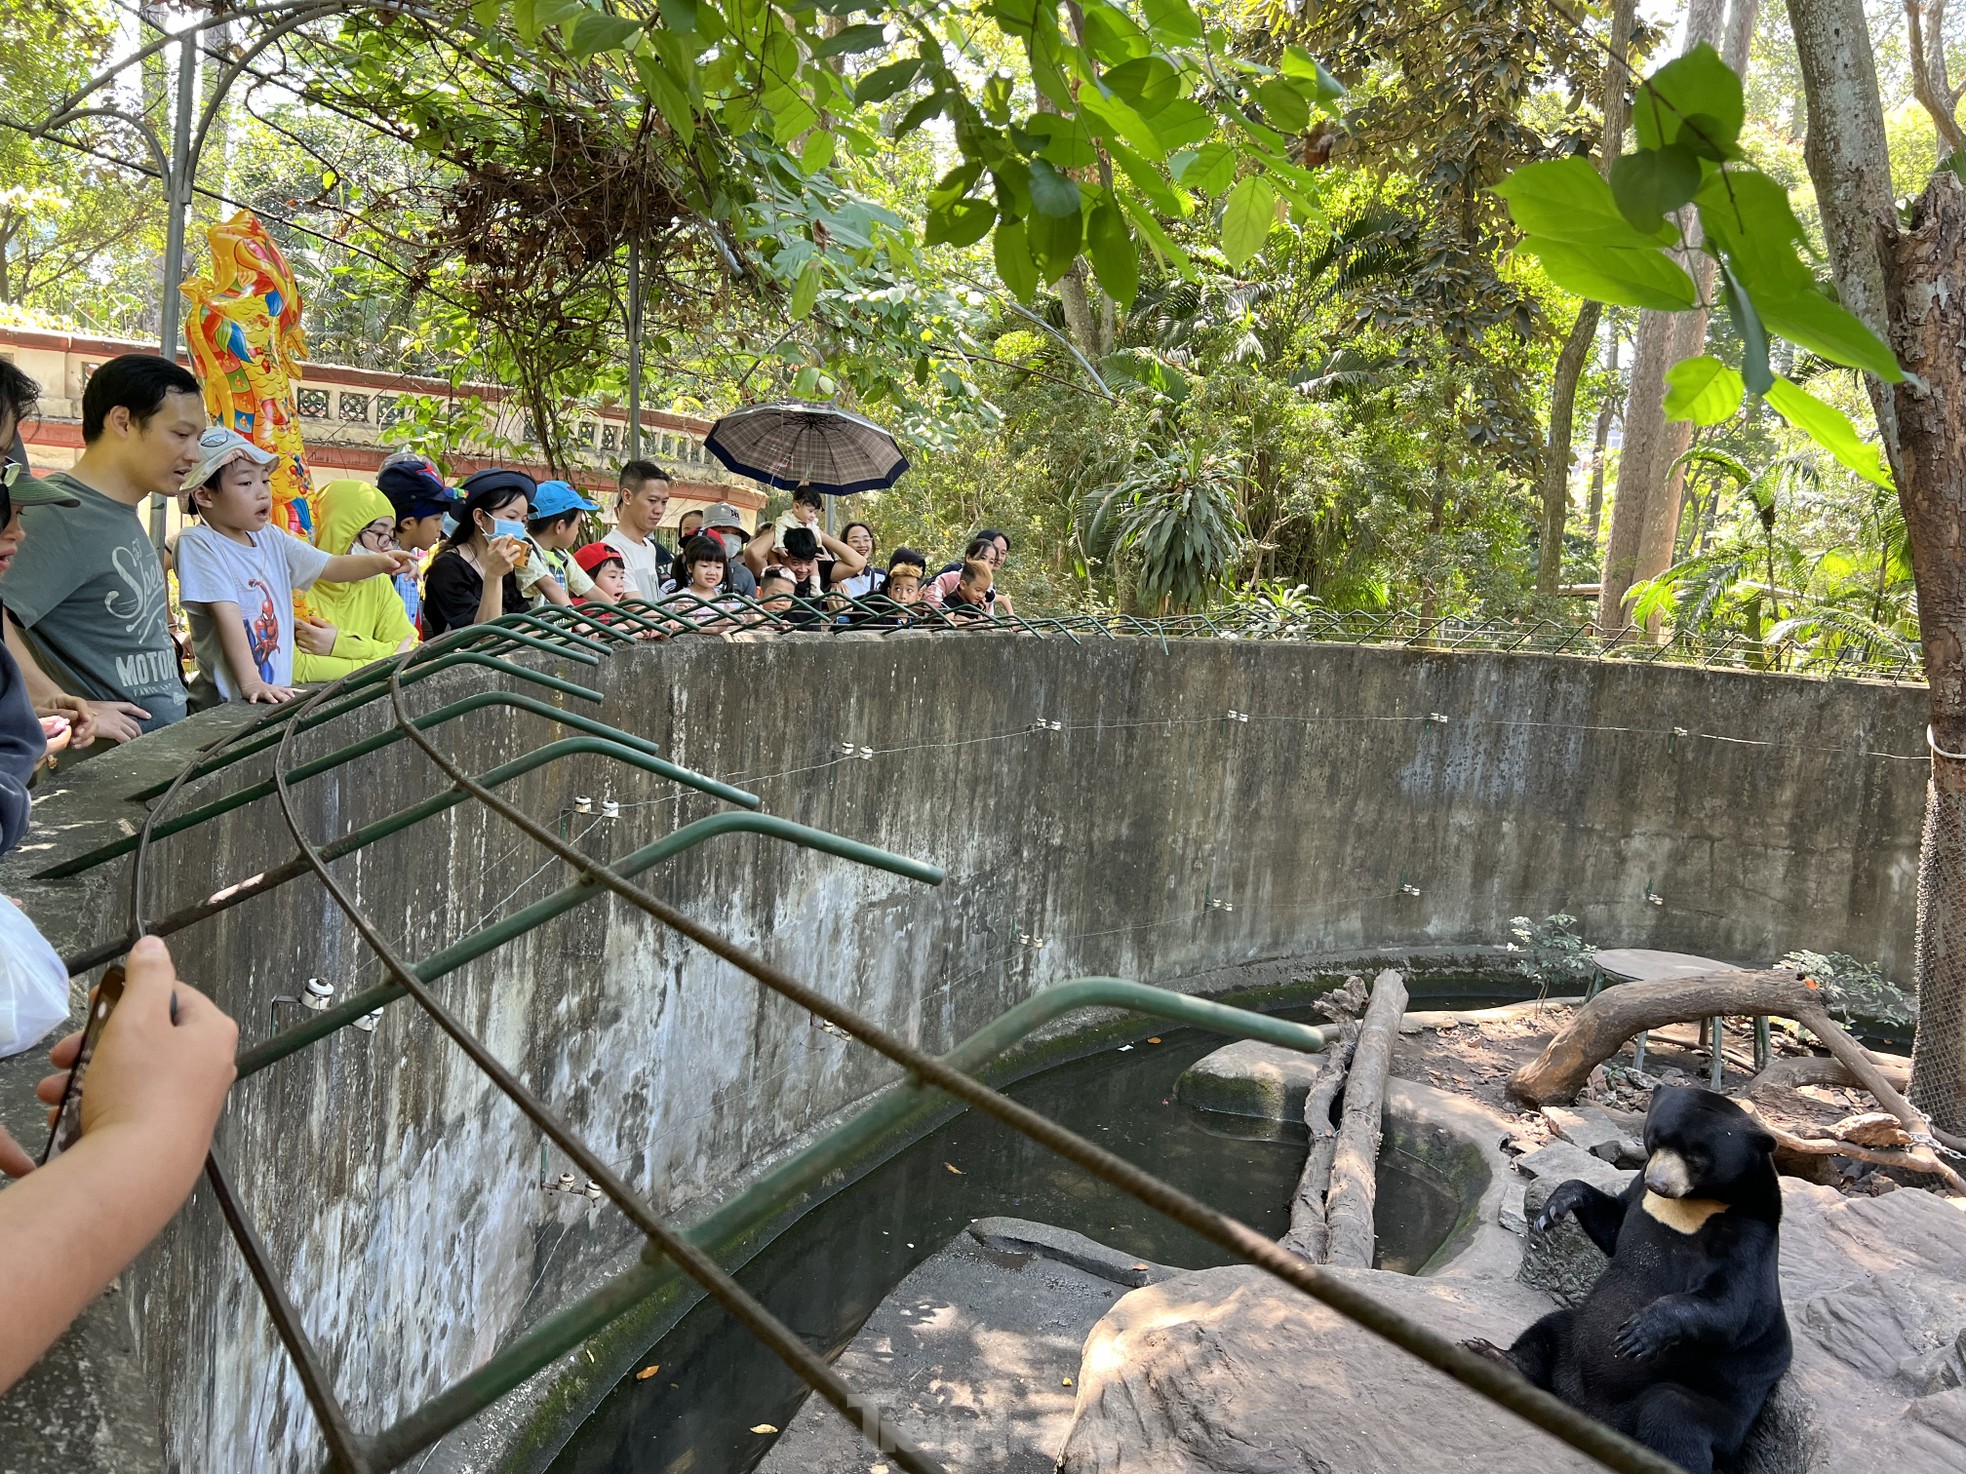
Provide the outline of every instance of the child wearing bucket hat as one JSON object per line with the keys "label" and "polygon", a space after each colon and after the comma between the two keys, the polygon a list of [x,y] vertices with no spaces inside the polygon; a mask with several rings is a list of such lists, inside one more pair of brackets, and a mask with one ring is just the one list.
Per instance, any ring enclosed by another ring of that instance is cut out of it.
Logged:
{"label": "child wearing bucket hat", "polygon": [[200,521],[181,532],[176,552],[181,601],[189,618],[200,676],[191,689],[194,705],[228,701],[280,703],[294,698],[295,594],[321,580],[342,584],[395,573],[411,563],[410,555],[394,549],[332,555],[269,525],[272,503],[270,468],[277,458],[226,427],[212,427],[199,438],[197,463],[183,485],[188,511]]}

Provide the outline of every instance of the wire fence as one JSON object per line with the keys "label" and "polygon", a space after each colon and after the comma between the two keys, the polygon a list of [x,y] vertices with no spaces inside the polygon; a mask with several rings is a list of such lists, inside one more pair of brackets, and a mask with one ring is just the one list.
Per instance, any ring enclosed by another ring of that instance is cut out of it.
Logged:
{"label": "wire fence", "polygon": [[[1629,1474],[1674,1474],[1668,1461],[1242,1224],[977,1081],[975,1072],[1044,1025],[1078,1008],[1112,1007],[1307,1051],[1324,1047],[1321,1030],[1115,978],[1078,979],[1042,990],[940,1057],[922,1051],[648,892],[634,878],[719,834],[749,830],[930,885],[943,879],[937,867],[763,813],[755,793],[662,759],[653,743],[567,708],[566,702],[600,703],[601,691],[509,658],[525,654],[592,668],[610,654],[645,641],[786,622],[838,631],[905,628],[958,634],[1005,627],[1060,638],[1295,638],[1260,620],[1016,619],[1002,622],[900,612],[875,600],[840,608],[691,597],[654,604],[541,610],[454,632],[316,692],[211,745],[159,790],[140,833],[41,873],[68,876],[129,854],[128,925],[122,937],[67,960],[75,975],[118,957],[138,934],[170,934],[311,874],[384,968],[385,980],[309,1015],[238,1056],[244,1079],[406,998],[428,1017],[648,1241],[641,1261],[513,1338],[490,1358],[383,1429],[358,1430],[216,1151],[206,1168],[219,1207],[301,1383],[336,1471],[369,1474],[395,1469],[644,1302],[687,1277],[727,1310],[906,1474],[939,1474],[943,1467],[743,1289],[706,1249],[732,1226],[813,1189],[872,1142],[926,1119],[947,1096],[992,1117],[1417,1357],[1604,1465]],[[903,1070],[908,1078],[688,1229],[669,1223],[460,1021],[431,984],[561,914],[606,896],[630,905]],[[416,960],[388,940],[330,868],[335,861],[469,801],[568,866],[568,883]],[[523,774],[574,754],[599,755],[730,805],[605,864],[508,802],[497,790]],[[145,916],[146,879],[160,842],[271,796],[295,848],[291,858],[165,918]],[[400,743],[417,750],[439,782],[425,800],[331,839],[308,833],[293,788]],[[451,721],[493,707],[554,724],[569,732],[482,773],[469,773],[434,740]],[[296,737],[387,700],[388,726],[305,761],[294,760]],[[410,692],[444,670],[475,670],[556,699],[495,688],[415,711]],[[186,786],[270,753],[271,774],[180,812]],[[1418,632],[1432,643],[1448,632],[1437,621]]]}

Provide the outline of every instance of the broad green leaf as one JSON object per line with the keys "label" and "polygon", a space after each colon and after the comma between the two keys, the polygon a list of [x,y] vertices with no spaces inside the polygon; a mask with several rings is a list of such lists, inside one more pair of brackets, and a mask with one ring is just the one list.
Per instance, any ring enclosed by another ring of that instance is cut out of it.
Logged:
{"label": "broad green leaf", "polygon": [[1287,81],[1279,77],[1273,77],[1260,84],[1255,90],[1255,97],[1264,115],[1273,127],[1288,133],[1299,133],[1309,126],[1310,105],[1304,96]]}
{"label": "broad green leaf", "polygon": [[1205,145],[1188,157],[1188,161],[1175,175],[1184,187],[1213,195],[1223,193],[1234,182],[1238,161],[1237,151],[1227,142],[1217,141]]}
{"label": "broad green leaf", "polygon": [[1871,373],[1888,382],[1899,382],[1905,377],[1889,347],[1851,313],[1814,289],[1782,295],[1751,288],[1755,307],[1768,330],[1829,360]]}
{"label": "broad green leaf", "polygon": [[1082,7],[1086,47],[1104,66],[1117,66],[1128,60],[1148,55],[1152,48],[1148,35],[1130,18],[1117,8],[1100,0],[1086,0]]}
{"label": "broad green leaf", "polygon": [[949,102],[949,94],[938,89],[916,101],[897,122],[894,129],[894,136],[898,138],[907,137],[930,119],[945,111]]}
{"label": "broad green leaf", "polygon": [[790,316],[795,320],[801,320],[810,313],[816,301],[822,282],[823,266],[817,259],[807,262],[797,279],[790,303]]}
{"label": "broad green leaf", "polygon": [[831,164],[836,150],[836,140],[832,133],[822,130],[814,130],[807,138],[801,150],[800,162],[802,170],[809,176],[818,174]]}
{"label": "broad green leaf", "polygon": [[932,210],[928,213],[924,234],[924,243],[930,246],[945,243],[964,249],[983,238],[997,218],[994,202],[976,199],[962,199],[943,209]]}
{"label": "broad green leaf", "polygon": [[1651,150],[1679,142],[1701,157],[1722,160],[1738,157],[1737,141],[1745,116],[1742,82],[1710,45],[1704,43],[1655,71],[1640,87],[1634,99],[1633,120],[1638,146]]}
{"label": "broad green leaf", "polygon": [[687,34],[697,31],[699,24],[699,8],[696,0],[658,0],[658,10],[665,27],[672,31]]}
{"label": "broad green leaf", "polygon": [[1180,219],[1187,219],[1193,212],[1192,199],[1185,190],[1172,188],[1159,170],[1141,156],[1121,143],[1108,141],[1107,149],[1112,161],[1118,164],[1134,187],[1162,213]]}
{"label": "broad green leaf", "polygon": [[1774,379],[1769,364],[1767,335],[1754,304],[1744,289],[1729,262],[1723,258],[1719,267],[1722,298],[1736,331],[1743,341],[1742,373],[1748,392],[1765,396]]}
{"label": "broad green leaf", "polygon": [[1336,101],[1346,95],[1346,89],[1323,65],[1298,46],[1286,45],[1281,64],[1282,73],[1287,77],[1309,84],[1314,102],[1325,103]]}
{"label": "broad green leaf", "polygon": [[812,55],[817,58],[828,58],[841,55],[861,53],[875,49],[886,43],[886,28],[883,23],[869,22],[848,26],[837,34],[820,42],[812,48]]}
{"label": "broad green leaf", "polygon": [[1138,264],[1137,249],[1120,208],[1110,200],[1101,202],[1092,212],[1087,223],[1086,244],[1096,278],[1104,293],[1122,307],[1130,306],[1138,290]]}
{"label": "broad green leaf", "polygon": [[1077,182],[1059,172],[1043,159],[1035,159],[1030,163],[1030,192],[1034,211],[1041,216],[1052,217],[1077,216],[1081,209],[1081,191]]}
{"label": "broad green leaf", "polygon": [[797,374],[792,386],[792,394],[797,397],[810,397],[818,392],[820,381],[820,371],[815,365],[805,365]]}
{"label": "broad green leaf", "polygon": [[1203,29],[1200,21],[1185,0],[1143,0],[1143,12],[1146,17],[1150,33],[1165,45],[1199,45],[1203,39]]}
{"label": "broad green leaf", "polygon": [[1121,203],[1132,218],[1143,239],[1147,241],[1164,267],[1171,268],[1187,279],[1192,279],[1197,275],[1189,256],[1166,232],[1150,211],[1141,203],[1127,196],[1121,196]]}
{"label": "broad green leaf", "polygon": [[1091,85],[1081,90],[1077,98],[1077,106],[1094,130],[1110,138],[1124,140],[1156,162],[1165,160],[1168,149],[1152,126],[1122,98],[1104,93]]}
{"label": "broad green leaf", "polygon": [[1745,386],[1739,373],[1709,355],[1683,360],[1667,371],[1664,407],[1667,421],[1689,420],[1698,425],[1713,425],[1731,418],[1739,409],[1745,394]]}
{"label": "broad green leaf", "polygon": [[1190,99],[1177,98],[1150,114],[1142,113],[1162,147],[1162,153],[1199,144],[1213,135],[1219,125],[1215,116]]}
{"label": "broad green leaf", "polygon": [[1039,113],[1025,121],[1025,130],[1041,139],[1038,149],[1049,163],[1060,169],[1091,167],[1097,161],[1097,154],[1090,135],[1079,120],[1048,113]]}
{"label": "broad green leaf", "polygon": [[1180,96],[1182,91],[1181,77],[1167,60],[1157,55],[1128,61],[1105,72],[1102,80],[1110,89],[1126,99],[1144,116],[1149,118]]}
{"label": "broad green leaf", "polygon": [[1706,240],[1713,249],[1728,256],[1740,281],[1753,293],[1814,290],[1814,273],[1801,256],[1804,230],[1791,209],[1787,190],[1759,170],[1731,167],[1714,172],[1695,196]]}
{"label": "broad green leaf", "polygon": [[980,162],[970,161],[959,165],[947,172],[927,194],[926,202],[930,208],[943,208],[964,197],[981,175],[983,167]]}
{"label": "broad green leaf", "polygon": [[1039,284],[1039,273],[1026,237],[1026,229],[1023,221],[1007,221],[999,224],[993,239],[993,251],[998,277],[1019,301],[1028,303],[1033,299]]}
{"label": "broad green leaf", "polygon": [[1775,377],[1765,395],[1767,403],[1789,423],[1857,475],[1883,488],[1894,487],[1893,477],[1878,445],[1861,440],[1849,419],[1840,411],[1783,378]]}
{"label": "broad green leaf", "polygon": [[675,135],[687,146],[695,137],[695,115],[686,92],[679,86],[674,77],[654,56],[637,52],[632,58],[635,71],[645,90]]}
{"label": "broad green leaf", "polygon": [[1068,215],[1058,216],[1035,214],[1026,222],[1027,237],[1045,283],[1054,283],[1070,269],[1079,252],[1082,236],[1083,215],[1075,211]]}
{"label": "broad green leaf", "polygon": [[504,5],[504,0],[475,0],[470,10],[474,24],[483,30],[493,30],[497,28]]}
{"label": "broad green leaf", "polygon": [[1264,177],[1254,176],[1242,179],[1229,194],[1222,217],[1221,238],[1224,254],[1232,267],[1239,270],[1261,249],[1276,221],[1276,197],[1274,186]]}
{"label": "broad green leaf", "polygon": [[1518,168],[1496,186],[1518,228],[1529,236],[1581,245],[1640,249],[1668,243],[1678,236],[1670,225],[1647,235],[1639,233],[1624,216],[1604,179],[1588,161],[1576,155],[1561,159],[1545,161]]}
{"label": "broad green leaf", "polygon": [[635,20],[589,10],[575,24],[567,45],[569,53],[577,59],[619,49],[643,30],[642,24]]}
{"label": "broad green leaf", "polygon": [[1639,232],[1650,236],[1668,227],[1665,217],[1692,201],[1701,184],[1702,172],[1699,159],[1689,151],[1676,146],[1625,154],[1614,162],[1608,187],[1625,219]]}
{"label": "broad green leaf", "polygon": [[864,104],[886,102],[912,84],[921,69],[921,59],[918,55],[904,58],[884,65],[867,74],[856,83],[854,95],[857,103]]}
{"label": "broad green leaf", "polygon": [[576,19],[590,12],[582,0],[534,0],[532,11],[533,22],[539,31]]}
{"label": "broad green leaf", "polygon": [[1521,247],[1538,257],[1554,284],[1579,296],[1609,304],[1670,311],[1693,307],[1697,299],[1694,285],[1687,273],[1655,246],[1639,249],[1605,246],[1589,246],[1532,236],[1524,240]]}
{"label": "broad green leaf", "polygon": [[782,99],[774,99],[774,112],[772,130],[773,141],[781,147],[789,145],[791,141],[815,126],[819,122],[818,114],[804,98],[794,92]]}

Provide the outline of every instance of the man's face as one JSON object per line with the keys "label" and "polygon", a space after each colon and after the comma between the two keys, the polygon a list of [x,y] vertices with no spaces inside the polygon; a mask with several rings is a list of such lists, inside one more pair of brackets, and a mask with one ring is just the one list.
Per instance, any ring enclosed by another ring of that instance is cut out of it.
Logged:
{"label": "man's face", "polygon": [[798,585],[802,586],[808,584],[816,573],[817,560],[813,558],[795,558],[786,554],[780,564],[791,576]]}
{"label": "man's face", "polygon": [[660,523],[665,514],[670,497],[667,482],[649,481],[623,493],[622,504],[624,510],[632,509],[630,514],[637,526],[651,530]]}
{"label": "man's face", "polygon": [[207,427],[207,415],[201,396],[186,392],[167,392],[158,411],[140,426],[127,409],[112,409],[107,418],[103,437],[115,447],[120,470],[140,489],[151,495],[176,496],[184,478],[198,462],[198,439]]}

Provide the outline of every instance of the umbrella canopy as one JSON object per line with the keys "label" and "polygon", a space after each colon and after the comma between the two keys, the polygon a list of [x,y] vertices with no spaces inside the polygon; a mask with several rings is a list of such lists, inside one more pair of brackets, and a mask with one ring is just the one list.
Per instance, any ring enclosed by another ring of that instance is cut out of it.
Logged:
{"label": "umbrella canopy", "polygon": [[807,485],[824,494],[843,495],[889,487],[909,468],[909,462],[889,433],[864,417],[833,406],[800,402],[753,405],[716,420],[704,444],[726,469],[785,490]]}

